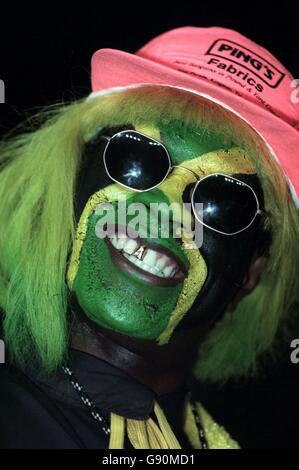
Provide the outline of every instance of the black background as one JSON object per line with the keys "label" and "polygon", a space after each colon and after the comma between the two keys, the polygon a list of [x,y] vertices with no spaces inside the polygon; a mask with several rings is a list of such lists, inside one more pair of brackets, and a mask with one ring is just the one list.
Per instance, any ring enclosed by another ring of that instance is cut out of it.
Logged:
{"label": "black background", "polygon": [[[0,78],[4,80],[6,87],[6,104],[0,105],[0,133],[4,133],[42,106],[55,102],[72,100],[87,95],[90,90],[89,72],[91,55],[97,49],[107,47],[133,52],[154,36],[174,27],[185,26],[222,26],[238,30],[271,51],[291,72],[295,77],[299,77],[299,66],[298,7],[295,2],[255,2],[251,1],[227,2],[203,1],[189,2],[185,0],[174,2],[118,2],[105,0],[89,2],[10,2],[0,6],[1,23],[0,34]],[[299,365],[291,365],[286,352],[285,361],[270,371],[270,375],[262,379],[249,381],[246,385],[230,385],[221,391],[206,387],[202,392],[202,398],[208,408],[246,447],[299,447],[299,388],[298,379]],[[294,333],[293,338],[299,337],[299,327]]]}
{"label": "black background", "polygon": [[153,37],[169,29],[181,26],[222,26],[238,30],[271,51],[283,63],[287,66],[295,77],[299,77],[298,48],[299,44],[298,31],[298,7],[295,1],[273,2],[242,0],[238,2],[205,0],[168,2],[142,1],[138,3],[109,1],[53,2],[45,2],[7,1],[0,6],[1,21],[0,36],[0,77],[6,83],[6,99],[9,109],[0,111],[3,116],[2,125],[10,127],[23,116],[17,116],[24,108],[28,111],[33,108],[62,100],[66,101],[87,95],[90,90],[90,58],[95,50],[106,47],[133,52]]}

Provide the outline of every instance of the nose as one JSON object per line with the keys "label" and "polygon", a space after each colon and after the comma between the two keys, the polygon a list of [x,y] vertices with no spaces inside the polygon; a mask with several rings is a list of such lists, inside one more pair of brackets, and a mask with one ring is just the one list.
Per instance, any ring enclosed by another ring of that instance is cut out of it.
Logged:
{"label": "nose", "polygon": [[174,219],[181,222],[181,225],[186,229],[194,226],[194,218],[192,210],[188,210],[183,201],[183,194],[187,186],[194,184],[201,179],[199,175],[191,169],[180,165],[174,165],[172,171],[163,183],[159,187],[160,191],[162,191],[169,201],[171,203],[177,203],[173,205]]}
{"label": "nose", "polygon": [[200,180],[200,176],[193,170],[192,169],[182,165],[173,165],[172,168],[176,168],[184,170],[190,173],[198,180]]}

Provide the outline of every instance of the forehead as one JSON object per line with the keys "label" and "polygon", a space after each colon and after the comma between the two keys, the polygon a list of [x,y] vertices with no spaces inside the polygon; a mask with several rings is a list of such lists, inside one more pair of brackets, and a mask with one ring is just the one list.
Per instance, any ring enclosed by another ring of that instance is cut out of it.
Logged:
{"label": "forehead", "polygon": [[152,124],[147,123],[145,124],[141,123],[134,127],[136,130],[145,134],[163,143],[170,155],[173,164],[185,164],[191,169],[200,173],[208,174],[216,171],[220,171],[231,175],[235,173],[250,174],[257,172],[255,167],[245,150],[237,146],[233,139],[219,134],[216,129],[209,130],[196,128],[177,122],[171,122],[166,125],[160,122]]}
{"label": "forehead", "polygon": [[[133,90],[112,94],[98,100],[89,102],[87,109],[88,113],[84,133],[85,142],[104,129],[135,129],[163,143],[169,152],[173,164],[180,164],[197,159],[213,160],[213,168],[220,171],[224,159],[234,163],[230,153],[223,152],[236,147],[244,151],[251,163],[251,167],[255,168],[261,158],[257,153],[257,136],[255,132],[247,123],[230,111],[204,97],[199,97],[178,89],[168,89],[162,86],[145,86]],[[221,150],[221,158],[214,154]],[[218,161],[219,168],[214,167]]]}
{"label": "forehead", "polygon": [[151,127],[159,130],[158,138],[161,134],[178,148],[184,139],[188,136],[188,148],[194,146],[195,154],[204,153],[221,148],[230,148],[234,146],[240,146],[240,142],[252,140],[252,130],[247,123],[231,111],[205,97],[199,96],[193,93],[174,88],[170,89],[164,86],[152,86],[148,85],[140,88],[110,94],[99,99],[91,100],[86,103],[87,114],[84,127],[87,131],[87,139],[96,133],[96,129],[131,125],[135,127]]}

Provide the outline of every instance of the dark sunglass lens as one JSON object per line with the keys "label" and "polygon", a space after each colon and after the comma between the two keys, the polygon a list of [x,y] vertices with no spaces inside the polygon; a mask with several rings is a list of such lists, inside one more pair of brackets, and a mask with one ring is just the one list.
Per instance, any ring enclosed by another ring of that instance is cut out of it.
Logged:
{"label": "dark sunglass lens", "polygon": [[193,199],[196,213],[196,203],[202,203],[203,207],[197,206],[198,217],[207,225],[219,231],[227,234],[231,234],[239,231],[245,228],[251,223],[255,216],[257,211],[257,201],[254,193],[249,186],[231,177],[218,174],[219,175],[212,175],[202,180],[198,185],[194,193]]}
{"label": "dark sunglass lens", "polygon": [[118,182],[133,189],[142,190],[147,190],[161,183],[167,174],[170,166],[168,155],[165,148],[159,143],[148,137],[133,131],[126,131],[117,134],[111,138],[107,146],[105,154],[105,161],[107,170],[110,176]]}

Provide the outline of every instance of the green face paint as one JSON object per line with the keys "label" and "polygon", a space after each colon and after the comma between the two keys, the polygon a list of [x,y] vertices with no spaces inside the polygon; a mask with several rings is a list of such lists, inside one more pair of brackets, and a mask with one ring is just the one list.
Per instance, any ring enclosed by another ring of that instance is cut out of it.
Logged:
{"label": "green face paint", "polygon": [[171,155],[176,164],[180,164],[184,161],[191,160],[204,154],[221,149],[229,149],[234,147],[235,143],[230,139],[225,136],[221,135],[216,131],[195,129],[187,127],[180,122],[173,122],[171,126],[166,126],[162,122],[158,125],[160,132],[161,139]]}
{"label": "green face paint", "polygon": [[[100,217],[93,213],[89,219],[86,236],[81,250],[79,267],[73,287],[81,306],[90,318],[97,323],[120,332],[140,338],[154,339],[164,330],[174,309],[182,289],[182,284],[171,287],[161,287],[146,283],[136,275],[121,271],[113,262],[107,244],[103,239],[99,239],[96,234],[96,224]],[[188,260],[174,239],[166,239],[158,238],[155,242],[173,252],[182,262],[188,266]],[[167,200],[158,190],[146,197],[148,202]],[[144,243],[154,241],[145,238]]]}
{"label": "green face paint", "polygon": [[[122,188],[115,183],[101,190],[90,198],[78,224],[77,235],[68,273],[68,281],[86,315],[96,323],[103,326],[128,335],[145,339],[158,339],[161,344],[167,342],[176,326],[192,305],[203,285],[207,276],[207,267],[196,245],[187,249],[183,242],[182,246],[174,238],[168,238],[144,239],[144,244],[153,243],[173,254],[188,268],[188,273],[184,280],[178,284],[170,286],[161,286],[146,281],[138,273],[126,272],[119,267],[111,255],[110,247],[103,239],[99,239],[96,234],[96,225],[99,219],[95,209],[98,202],[114,202],[120,196],[128,202],[140,202],[147,205],[153,202],[170,204],[177,201],[182,207],[182,194],[187,185],[195,182],[192,173],[179,170],[172,172],[159,188],[147,192],[137,193]],[[230,174],[237,173],[241,168],[246,174],[254,171],[242,152],[210,152],[216,149],[225,149],[230,144],[215,134],[204,134],[200,136],[193,131],[181,133],[179,127],[147,126],[139,126],[135,129],[157,139],[162,140],[175,164],[181,163],[195,171],[209,173],[216,170]]]}

